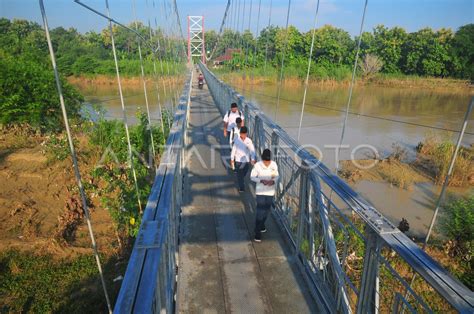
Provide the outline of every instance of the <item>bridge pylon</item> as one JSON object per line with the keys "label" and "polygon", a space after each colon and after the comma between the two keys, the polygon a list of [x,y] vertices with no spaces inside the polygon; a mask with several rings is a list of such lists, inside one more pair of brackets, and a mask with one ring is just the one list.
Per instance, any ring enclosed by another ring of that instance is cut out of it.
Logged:
{"label": "bridge pylon", "polygon": [[188,63],[190,63],[193,57],[199,57],[202,62],[206,63],[205,37],[204,34],[204,16],[188,16]]}

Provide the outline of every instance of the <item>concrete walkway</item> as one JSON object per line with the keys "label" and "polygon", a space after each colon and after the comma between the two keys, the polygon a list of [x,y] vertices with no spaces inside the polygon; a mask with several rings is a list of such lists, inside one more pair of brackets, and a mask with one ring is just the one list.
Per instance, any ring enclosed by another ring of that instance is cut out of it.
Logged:
{"label": "concrete walkway", "polygon": [[192,93],[188,134],[190,138],[190,143],[187,149],[187,175],[185,179],[185,206],[182,210],[180,237],[177,312],[185,313],[313,313],[318,311],[294,262],[293,257],[272,217],[267,224],[268,233],[263,234],[263,241],[259,243],[252,242],[255,216],[254,199],[251,192],[241,193],[237,192],[235,176],[224,167],[223,159],[228,155],[228,149],[221,149],[217,146],[224,142],[222,131],[222,118],[206,86],[201,91],[195,86]]}

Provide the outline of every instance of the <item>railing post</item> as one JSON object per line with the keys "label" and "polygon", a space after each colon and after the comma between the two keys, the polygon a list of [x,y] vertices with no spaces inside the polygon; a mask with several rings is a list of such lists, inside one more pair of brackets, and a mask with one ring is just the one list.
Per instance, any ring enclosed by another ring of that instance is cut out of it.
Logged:
{"label": "railing post", "polygon": [[244,126],[245,124],[248,128],[250,125],[250,115],[248,106],[244,106],[244,97],[238,94],[236,95],[237,99],[239,108],[239,111],[241,107],[242,108],[244,112]]}
{"label": "railing post", "polygon": [[[314,240],[315,236],[314,207],[313,202],[314,202],[313,198],[313,194],[311,190],[311,180],[308,180],[308,209],[309,231],[309,240],[310,256],[310,260],[312,260],[315,255],[315,242]],[[318,199],[321,198],[320,192],[321,191],[319,191],[314,193],[318,193],[319,192]],[[314,187],[313,190],[314,192]]]}
{"label": "railing post", "polygon": [[[264,148],[265,148],[265,137],[264,130],[263,121],[259,115],[255,115],[255,125],[254,130],[252,130],[253,139],[257,153],[260,154],[262,153]],[[248,112],[248,107],[247,110]]]}
{"label": "railing post", "polygon": [[[261,147],[260,152],[261,153],[264,151],[262,150],[266,148],[266,136],[264,124],[264,123],[260,116],[259,126],[258,124],[259,134],[259,142]],[[263,115],[265,114],[261,111],[260,110],[261,115]]]}
{"label": "railing post", "polygon": [[274,129],[272,133],[271,144],[271,149],[273,156],[274,161],[278,164],[278,153],[279,139],[278,135]]}
{"label": "railing post", "polygon": [[366,245],[364,257],[364,263],[360,289],[358,297],[357,308],[357,314],[368,313],[378,313],[378,295],[376,292],[377,288],[379,263],[378,255],[380,254],[381,246],[381,239],[367,224],[365,228]]}
{"label": "railing post", "polygon": [[[261,153],[260,144],[261,146],[259,134],[260,130],[260,123],[262,122],[260,117],[261,116],[257,115],[255,117],[255,126],[253,130],[249,130],[252,132],[252,137],[256,151],[256,154],[260,155],[259,154]],[[248,107],[247,110],[245,111],[248,111]]]}
{"label": "railing post", "polygon": [[308,193],[309,173],[307,164],[303,160],[300,166],[302,171],[300,175],[299,196],[299,217],[297,233],[296,250],[295,254],[301,252],[301,248],[303,237],[303,228],[305,213],[308,207]]}

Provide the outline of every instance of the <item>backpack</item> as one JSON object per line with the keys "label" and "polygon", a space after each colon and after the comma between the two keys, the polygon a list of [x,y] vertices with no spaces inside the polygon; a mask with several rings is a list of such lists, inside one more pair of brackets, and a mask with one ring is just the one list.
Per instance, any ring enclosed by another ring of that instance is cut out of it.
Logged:
{"label": "backpack", "polygon": [[[227,117],[230,117],[231,111],[230,109],[227,114]],[[242,116],[241,112],[240,111],[239,109],[238,111],[240,119]]]}

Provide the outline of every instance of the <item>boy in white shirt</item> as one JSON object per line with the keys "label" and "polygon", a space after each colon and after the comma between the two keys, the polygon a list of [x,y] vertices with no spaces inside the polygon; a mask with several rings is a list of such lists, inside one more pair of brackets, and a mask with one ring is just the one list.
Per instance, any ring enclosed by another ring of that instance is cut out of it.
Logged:
{"label": "boy in white shirt", "polygon": [[244,125],[244,119],[236,103],[232,103],[231,105],[231,109],[225,114],[223,118],[224,126],[224,136],[225,138],[229,138],[231,130],[236,126],[236,119],[240,117],[242,121],[242,125]]}
{"label": "boy in white shirt", "polygon": [[279,176],[277,164],[271,160],[271,152],[269,149],[265,149],[261,155],[262,160],[255,164],[251,172],[251,176],[250,177],[252,181],[256,182],[256,201],[257,205],[256,209],[255,242],[261,242],[261,233],[266,232],[265,222],[272,206],[275,193],[276,182]]}
{"label": "boy in white shirt", "polygon": [[237,119],[236,117],[236,126],[234,126],[230,132],[229,140],[230,148],[232,149],[233,146],[235,141],[240,135],[240,129],[242,125],[242,120],[239,116]]}
{"label": "boy in white shirt", "polygon": [[239,192],[245,192],[244,179],[249,169],[250,164],[255,164],[255,148],[251,139],[247,137],[247,127],[243,126],[240,130],[239,137],[235,139],[234,144],[232,148],[231,155],[231,161],[230,159],[231,167],[237,172],[237,176],[239,188]]}

